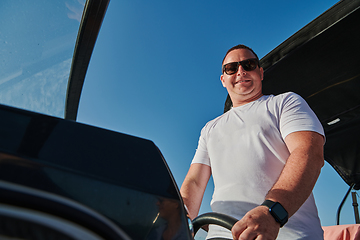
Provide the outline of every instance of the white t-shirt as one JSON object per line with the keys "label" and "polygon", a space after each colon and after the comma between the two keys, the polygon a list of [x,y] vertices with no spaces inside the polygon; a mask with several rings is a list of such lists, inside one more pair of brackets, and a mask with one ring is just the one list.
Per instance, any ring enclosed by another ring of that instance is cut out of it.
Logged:
{"label": "white t-shirt", "polygon": [[[274,96],[263,96],[257,100],[232,109],[206,124],[202,130],[197,149],[192,163],[198,163],[210,165],[215,186],[211,205],[213,212],[220,212],[240,219],[250,210],[260,205],[268,192],[277,180],[287,160],[289,153],[284,141],[285,137],[292,132],[301,131],[313,131],[325,135],[321,123],[305,101],[298,95],[292,92]],[[288,222],[280,231],[277,239],[323,239],[323,234],[314,199],[312,194],[298,211],[290,218]],[[232,239],[230,231],[212,224],[209,231],[208,238],[217,237],[224,237]]]}

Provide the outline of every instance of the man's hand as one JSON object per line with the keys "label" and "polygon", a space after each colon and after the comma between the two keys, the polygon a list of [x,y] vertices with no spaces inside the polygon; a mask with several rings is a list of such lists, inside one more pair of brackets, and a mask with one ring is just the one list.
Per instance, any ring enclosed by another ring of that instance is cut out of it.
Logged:
{"label": "man's hand", "polygon": [[233,226],[232,230],[233,240],[275,240],[278,234],[280,227],[280,223],[277,223],[274,218],[269,212],[269,208],[265,206],[258,206],[250,211],[240,220]]}

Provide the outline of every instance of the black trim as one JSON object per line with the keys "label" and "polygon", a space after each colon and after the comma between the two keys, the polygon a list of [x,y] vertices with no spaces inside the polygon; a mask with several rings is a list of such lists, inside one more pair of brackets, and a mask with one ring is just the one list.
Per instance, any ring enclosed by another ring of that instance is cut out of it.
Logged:
{"label": "black trim", "polygon": [[73,57],[71,69],[69,77],[65,107],[65,119],[76,120],[79,103],[82,89],[87,70],[98,34],[110,0],[88,0],[85,6],[80,26]]}

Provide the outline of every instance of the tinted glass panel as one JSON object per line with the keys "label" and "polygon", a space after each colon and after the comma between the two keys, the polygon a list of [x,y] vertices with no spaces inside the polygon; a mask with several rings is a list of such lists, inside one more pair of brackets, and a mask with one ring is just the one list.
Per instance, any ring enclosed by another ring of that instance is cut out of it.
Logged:
{"label": "tinted glass panel", "polygon": [[60,117],[64,117],[64,110],[67,85],[74,48],[82,14],[85,0],[59,0],[53,1],[39,0],[35,1],[19,0],[1,0],[0,5],[0,98],[0,103]]}

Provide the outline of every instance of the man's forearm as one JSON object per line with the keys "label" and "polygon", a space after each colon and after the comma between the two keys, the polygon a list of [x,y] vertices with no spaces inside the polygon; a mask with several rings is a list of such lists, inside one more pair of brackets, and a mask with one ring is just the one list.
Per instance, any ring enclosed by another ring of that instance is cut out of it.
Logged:
{"label": "man's forearm", "polygon": [[201,164],[192,164],[186,177],[181,187],[180,191],[183,201],[187,208],[190,219],[194,219],[198,215],[202,200],[204,192],[211,174],[211,171],[209,166]]}
{"label": "man's forearm", "polygon": [[[193,188],[192,188],[189,186],[184,182],[181,188],[180,192],[187,210],[189,218],[192,220],[198,215],[201,204],[201,202],[202,196],[193,197],[197,194],[191,194],[196,192],[197,191]],[[192,197],[189,196],[193,195],[194,196]]]}
{"label": "man's forearm", "polygon": [[[314,133],[310,133],[311,139],[308,144],[298,145],[291,150],[292,146],[290,142],[290,149],[291,153],[279,178],[267,195],[265,199],[268,199],[276,202],[280,202],[288,212],[289,216],[292,216],[301,206],[304,203],[311,193],[319,176],[322,167],[324,163],[322,146],[323,148],[323,139],[321,135]],[[292,138],[287,140],[292,141]]]}

